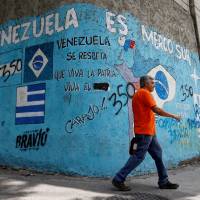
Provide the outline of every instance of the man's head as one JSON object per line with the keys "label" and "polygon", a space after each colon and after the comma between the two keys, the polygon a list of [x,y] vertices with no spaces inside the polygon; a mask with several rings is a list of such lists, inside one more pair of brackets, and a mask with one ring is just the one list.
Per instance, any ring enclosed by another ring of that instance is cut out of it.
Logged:
{"label": "man's head", "polygon": [[153,92],[155,86],[154,85],[154,80],[151,76],[147,75],[143,76],[140,78],[140,87],[143,88],[144,88],[150,91],[151,92]]}

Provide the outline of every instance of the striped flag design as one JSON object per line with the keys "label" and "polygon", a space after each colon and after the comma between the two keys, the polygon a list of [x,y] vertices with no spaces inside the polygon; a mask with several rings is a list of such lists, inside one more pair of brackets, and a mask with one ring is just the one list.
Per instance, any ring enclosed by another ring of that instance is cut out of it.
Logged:
{"label": "striped flag design", "polygon": [[15,124],[35,124],[44,123],[45,111],[45,93],[46,87],[45,83],[39,83],[41,84],[30,85],[22,87],[18,87],[17,90],[17,96],[16,109],[16,113]]}

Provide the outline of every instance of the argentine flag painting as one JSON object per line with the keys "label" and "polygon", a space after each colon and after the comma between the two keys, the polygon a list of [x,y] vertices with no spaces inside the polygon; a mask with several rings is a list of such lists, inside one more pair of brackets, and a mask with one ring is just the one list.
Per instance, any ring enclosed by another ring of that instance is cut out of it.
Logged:
{"label": "argentine flag painting", "polygon": [[15,124],[35,124],[44,123],[45,113],[45,95],[46,87],[45,83],[39,83],[41,84],[37,84],[20,87],[17,88],[17,96],[16,109],[16,113]]}

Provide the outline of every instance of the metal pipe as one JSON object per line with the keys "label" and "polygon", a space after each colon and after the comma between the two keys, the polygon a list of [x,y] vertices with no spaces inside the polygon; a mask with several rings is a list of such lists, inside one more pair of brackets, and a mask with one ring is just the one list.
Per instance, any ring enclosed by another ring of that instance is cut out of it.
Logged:
{"label": "metal pipe", "polygon": [[197,47],[199,58],[200,61],[200,41],[198,28],[197,21],[196,13],[195,8],[195,4],[194,0],[189,0],[189,6],[190,12],[193,22],[195,33],[196,40],[197,44]]}

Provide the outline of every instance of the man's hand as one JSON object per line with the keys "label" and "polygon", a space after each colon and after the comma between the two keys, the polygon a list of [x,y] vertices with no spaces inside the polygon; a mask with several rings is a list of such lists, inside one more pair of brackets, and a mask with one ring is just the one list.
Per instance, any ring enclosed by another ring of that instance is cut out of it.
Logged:
{"label": "man's hand", "polygon": [[183,118],[179,115],[174,115],[174,117],[172,117],[178,121],[179,121]]}

